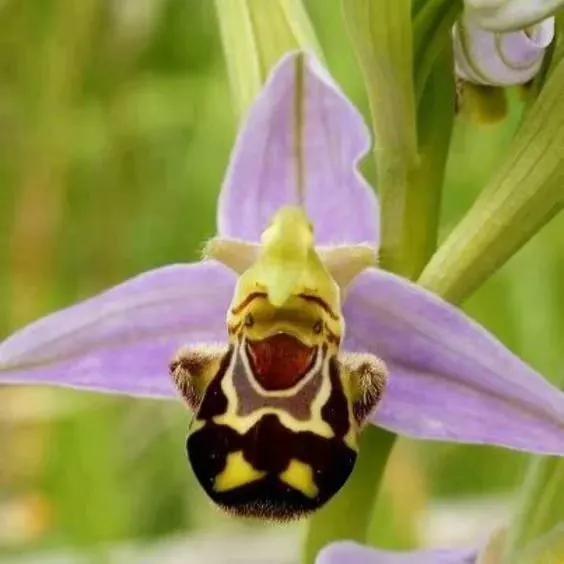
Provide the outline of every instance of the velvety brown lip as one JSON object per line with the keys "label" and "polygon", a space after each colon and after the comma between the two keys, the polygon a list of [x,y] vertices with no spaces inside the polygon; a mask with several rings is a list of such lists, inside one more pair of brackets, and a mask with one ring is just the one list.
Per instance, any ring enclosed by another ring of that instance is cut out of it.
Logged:
{"label": "velvety brown lip", "polygon": [[316,347],[309,347],[293,336],[285,333],[279,333],[262,340],[248,342],[247,348],[254,376],[260,385],[268,391],[277,391],[291,388],[303,378],[311,368],[315,360]]}

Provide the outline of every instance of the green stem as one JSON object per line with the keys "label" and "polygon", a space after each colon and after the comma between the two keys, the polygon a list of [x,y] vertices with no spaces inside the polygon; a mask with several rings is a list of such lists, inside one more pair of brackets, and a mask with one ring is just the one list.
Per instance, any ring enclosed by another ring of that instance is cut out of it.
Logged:
{"label": "green stem", "polygon": [[[451,29],[462,9],[462,0],[427,0],[416,14],[413,21],[414,47],[414,78],[416,94],[416,100],[420,99],[436,60],[444,49],[445,39],[450,43],[450,35]],[[452,75],[452,66],[448,75]]]}
{"label": "green stem", "polygon": [[375,500],[377,496],[382,477],[387,461],[395,440],[395,435],[375,427],[367,427],[363,432],[360,442],[359,457],[352,475],[341,491],[323,508],[314,514],[310,521],[306,539],[303,560],[304,564],[312,564],[319,551],[330,542],[347,539],[362,542],[366,541]]}
{"label": "green stem", "polygon": [[216,0],[216,9],[234,104],[238,118],[243,117],[262,87],[269,72],[282,56],[290,51],[303,50],[315,53],[318,58],[323,61],[323,55],[307,13],[301,0],[220,0]]}
{"label": "green stem", "polygon": [[263,79],[254,30],[249,12],[249,8],[246,2],[237,0],[225,2],[215,0],[217,16],[227,69],[233,102],[237,117],[243,116],[262,87]]}
{"label": "green stem", "polygon": [[455,87],[451,71],[453,63],[450,39],[447,35],[448,41],[444,42],[427,79],[418,107],[418,134],[419,164],[409,192],[405,214],[405,224],[410,231],[409,246],[404,253],[404,263],[407,267],[409,278],[414,279],[419,275],[436,249],[440,211],[441,196],[446,164],[454,120],[455,96]]}
{"label": "green stem", "polygon": [[[411,3],[407,0],[383,0],[377,3],[369,0],[346,0],[343,4],[345,19],[366,83],[375,138],[374,154],[377,168],[377,184],[382,210],[382,241],[380,251],[380,262],[383,267],[411,279],[418,276],[435,249],[442,182],[454,115],[454,85],[452,79],[452,58],[449,35],[441,34],[446,25],[450,25],[459,9],[459,1],[450,6],[443,0],[434,0],[419,11],[412,26]],[[422,63],[414,67],[414,58]],[[419,108],[415,93],[417,85]]]}
{"label": "green stem", "polygon": [[506,537],[502,563],[507,564],[518,561],[521,554],[533,543],[538,541],[556,526],[560,526],[564,521],[564,457],[540,457],[531,457],[518,507],[515,512]]}
{"label": "green stem", "polygon": [[413,204],[413,193],[419,161],[417,142],[416,109],[413,78],[413,58],[411,4],[410,0],[382,0],[376,3],[369,0],[344,0],[343,5],[344,17],[361,66],[367,88],[375,139],[374,154],[377,167],[377,181],[382,210],[382,218],[380,260],[384,268],[409,276],[413,274],[408,255],[413,255],[414,234],[407,220],[410,215],[409,209]]}
{"label": "green stem", "polygon": [[557,457],[539,457],[532,460],[524,487],[524,495],[508,534],[503,563],[508,564],[518,561],[518,557],[528,545],[548,532],[556,525],[564,521],[564,459]]}

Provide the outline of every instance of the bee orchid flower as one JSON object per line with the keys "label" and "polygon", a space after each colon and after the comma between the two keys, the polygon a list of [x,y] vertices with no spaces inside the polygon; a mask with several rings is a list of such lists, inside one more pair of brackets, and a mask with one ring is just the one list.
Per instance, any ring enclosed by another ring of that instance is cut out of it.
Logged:
{"label": "bee orchid flower", "polygon": [[237,139],[218,204],[218,236],[207,245],[205,260],[194,264],[177,264],[151,270],[99,295],[29,325],[0,343],[0,382],[7,384],[47,384],[104,392],[161,398],[183,397],[194,412],[187,442],[189,460],[201,485],[216,503],[235,513],[285,519],[316,510],[342,486],[354,466],[359,431],[367,422],[415,438],[496,445],[537,453],[564,455],[564,395],[460,310],[413,283],[376,267],[379,225],[377,197],[358,171],[359,162],[369,149],[370,135],[361,117],[327,73],[312,57],[292,53],[279,63],[248,114]]}

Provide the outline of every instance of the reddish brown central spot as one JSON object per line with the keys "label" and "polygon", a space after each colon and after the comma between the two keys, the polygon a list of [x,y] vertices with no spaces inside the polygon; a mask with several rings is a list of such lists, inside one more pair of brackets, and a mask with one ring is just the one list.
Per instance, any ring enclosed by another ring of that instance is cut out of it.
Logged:
{"label": "reddish brown central spot", "polygon": [[316,347],[308,347],[291,335],[280,333],[259,341],[249,342],[247,348],[255,378],[264,389],[271,391],[283,390],[290,388],[306,375],[314,363]]}

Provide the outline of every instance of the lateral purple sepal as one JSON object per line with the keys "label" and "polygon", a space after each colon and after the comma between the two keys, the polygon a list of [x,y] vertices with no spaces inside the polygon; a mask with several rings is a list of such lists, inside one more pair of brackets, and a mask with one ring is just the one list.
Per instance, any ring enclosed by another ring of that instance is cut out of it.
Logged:
{"label": "lateral purple sepal", "polygon": [[404,279],[381,270],[371,269],[361,274],[349,292],[345,308],[348,330],[348,346],[354,350],[373,352],[386,362],[390,371],[390,381],[382,403],[373,416],[373,422],[397,433],[419,438],[471,443],[491,444],[543,454],[564,455],[564,394],[515,356],[488,332],[457,309],[426,290]]}
{"label": "lateral purple sepal", "polygon": [[0,383],[17,384],[45,384],[138,396],[171,397],[176,396],[167,371],[168,365],[176,350],[183,344],[202,342],[222,342],[226,339],[225,316],[233,291],[235,276],[222,265],[210,261],[205,263],[168,266],[144,273],[86,301],[48,316],[22,329],[0,344]]}

